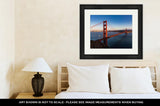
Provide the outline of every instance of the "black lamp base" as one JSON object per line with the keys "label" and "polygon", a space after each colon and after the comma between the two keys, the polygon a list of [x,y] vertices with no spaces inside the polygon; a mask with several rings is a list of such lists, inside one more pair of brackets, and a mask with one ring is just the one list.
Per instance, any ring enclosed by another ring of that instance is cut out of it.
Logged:
{"label": "black lamp base", "polygon": [[44,83],[44,78],[40,76],[42,76],[43,75],[38,73],[40,72],[37,72],[37,75],[36,73],[32,79],[32,86],[34,93],[33,97],[34,95],[36,97],[43,96],[42,89],[43,91]]}
{"label": "black lamp base", "polygon": [[33,94],[34,98],[35,97],[43,96],[43,93],[39,94]]}

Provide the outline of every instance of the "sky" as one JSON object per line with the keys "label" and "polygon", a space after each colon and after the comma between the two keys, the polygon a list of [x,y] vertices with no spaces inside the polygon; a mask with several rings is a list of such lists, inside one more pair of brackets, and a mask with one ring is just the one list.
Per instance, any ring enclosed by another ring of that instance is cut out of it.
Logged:
{"label": "sky", "polygon": [[[107,20],[108,31],[109,30],[116,30],[127,29],[125,28],[130,29],[132,29],[132,15],[91,15],[90,18],[90,22],[91,20],[90,26],[92,26],[103,21]],[[91,29],[91,31],[96,30],[103,30],[103,23]]]}

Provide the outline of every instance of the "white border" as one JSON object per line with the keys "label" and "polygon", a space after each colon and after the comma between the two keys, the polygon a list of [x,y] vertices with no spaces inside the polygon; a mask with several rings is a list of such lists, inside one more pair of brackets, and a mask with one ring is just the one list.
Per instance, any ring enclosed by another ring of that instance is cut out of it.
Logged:
{"label": "white border", "polygon": [[[107,55],[112,54],[110,55],[117,54],[125,54],[123,55],[130,54],[138,54],[138,10],[136,9],[126,10],[120,9],[122,10],[116,9],[110,9],[104,10],[106,9],[102,10],[92,10],[86,9],[85,12],[85,17],[84,15],[85,21],[85,39],[84,44],[85,42],[85,47],[84,54],[103,54]],[[90,15],[132,15],[132,49],[99,49],[101,48],[95,49],[91,49],[90,46]]]}

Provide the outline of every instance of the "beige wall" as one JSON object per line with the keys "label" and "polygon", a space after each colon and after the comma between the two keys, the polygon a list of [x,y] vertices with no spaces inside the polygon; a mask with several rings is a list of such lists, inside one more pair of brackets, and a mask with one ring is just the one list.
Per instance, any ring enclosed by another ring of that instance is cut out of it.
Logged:
{"label": "beige wall", "polygon": [[[53,70],[53,74],[42,74],[45,78],[45,86],[44,91],[56,91],[56,74],[57,64],[61,63],[65,63],[67,62],[79,64],[98,63],[108,63],[116,61],[126,62],[131,61],[154,61],[159,62],[160,57],[160,53],[159,30],[160,20],[159,22],[160,16],[159,12],[160,8],[159,6],[160,2],[159,0],[99,0],[16,0],[15,7],[15,32],[16,30],[15,37],[15,77],[13,81],[14,86],[11,92],[16,95],[19,92],[27,92],[32,91],[31,84],[31,79],[34,73],[21,72],[21,70],[24,66],[26,64],[31,60],[37,57],[42,57],[46,60]],[[144,29],[143,33],[144,55],[144,60],[80,60],[79,57],[79,4],[120,4],[133,4],[138,3],[136,4],[142,3],[144,6],[143,23]]]}
{"label": "beige wall", "polygon": [[14,0],[0,0],[0,98],[6,98],[10,97],[11,82],[10,84],[10,82],[13,77],[14,59]]}

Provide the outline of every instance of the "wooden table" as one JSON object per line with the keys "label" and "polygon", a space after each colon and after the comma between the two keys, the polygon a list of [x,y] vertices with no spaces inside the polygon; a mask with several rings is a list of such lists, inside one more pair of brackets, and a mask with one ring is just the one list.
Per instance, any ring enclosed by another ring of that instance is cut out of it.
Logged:
{"label": "wooden table", "polygon": [[33,94],[35,93],[19,93],[17,97],[15,98],[18,99],[54,99],[56,95],[56,92],[50,92],[46,93],[43,93],[43,96],[38,97],[34,97]]}

